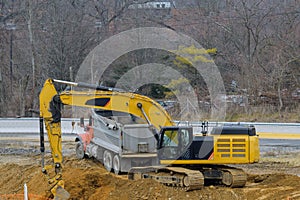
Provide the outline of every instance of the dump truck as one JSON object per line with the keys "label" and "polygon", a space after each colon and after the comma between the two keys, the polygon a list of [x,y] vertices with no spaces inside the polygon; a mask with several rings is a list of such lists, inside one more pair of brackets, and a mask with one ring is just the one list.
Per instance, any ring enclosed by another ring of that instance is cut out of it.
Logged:
{"label": "dump truck", "polygon": [[93,110],[91,111],[92,123],[86,126],[86,132],[78,135],[75,140],[77,142],[76,147],[76,154],[79,159],[87,157],[93,157],[100,161],[108,171],[112,171],[116,174],[123,172],[128,172],[132,167],[143,166],[150,166],[157,165],[157,145],[155,140],[153,137],[152,128],[149,124],[141,123],[137,123],[135,117],[124,113],[115,113],[111,115],[106,114],[112,112],[106,112],[105,117],[103,116],[105,111]]}

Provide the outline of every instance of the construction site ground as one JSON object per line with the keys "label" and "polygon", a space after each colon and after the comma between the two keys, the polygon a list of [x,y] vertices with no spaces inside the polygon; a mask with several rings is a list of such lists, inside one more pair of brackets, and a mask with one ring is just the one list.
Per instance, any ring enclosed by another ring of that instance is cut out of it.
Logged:
{"label": "construction site ground", "polygon": [[[63,143],[64,152],[65,156],[64,160],[63,177],[65,181],[65,188],[71,195],[70,199],[86,199],[90,200],[113,199],[165,199],[170,200],[181,199],[209,199],[222,200],[247,199],[251,200],[258,199],[284,199],[289,200],[300,199],[300,152],[295,151],[290,153],[272,152],[266,152],[261,155],[261,161],[255,164],[238,166],[246,171],[248,175],[247,185],[243,188],[229,188],[218,186],[207,186],[200,190],[186,192],[182,190],[162,185],[152,180],[127,180],[126,174],[122,175],[117,175],[107,172],[100,162],[92,159],[77,160],[74,150],[75,143],[70,141]],[[31,199],[51,199],[51,195],[47,181],[41,171],[40,162],[39,147],[37,141],[31,143],[13,142],[1,140],[0,145],[0,199],[23,199],[22,194],[24,185],[26,182]],[[48,154],[45,159],[50,162],[50,155]]]}

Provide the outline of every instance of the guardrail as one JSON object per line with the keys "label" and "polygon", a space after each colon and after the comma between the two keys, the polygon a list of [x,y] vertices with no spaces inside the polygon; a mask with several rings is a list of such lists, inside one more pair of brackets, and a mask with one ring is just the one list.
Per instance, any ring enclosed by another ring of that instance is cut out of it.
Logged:
{"label": "guardrail", "polygon": [[[285,139],[300,139],[300,123],[273,123],[251,122],[209,122],[209,126],[216,126],[222,124],[231,125],[235,125],[239,124],[244,125],[254,125],[258,134],[260,135],[260,138],[272,138],[276,139],[280,138]],[[39,134],[39,118],[0,118],[0,134],[26,133],[27,134]],[[80,119],[66,118],[62,118],[61,124],[62,128],[62,134],[83,133],[83,128],[79,126]],[[187,122],[181,121],[180,124],[187,124],[200,127],[202,122]],[[74,126],[72,126],[72,122],[76,122]],[[88,121],[86,119],[86,124]]]}

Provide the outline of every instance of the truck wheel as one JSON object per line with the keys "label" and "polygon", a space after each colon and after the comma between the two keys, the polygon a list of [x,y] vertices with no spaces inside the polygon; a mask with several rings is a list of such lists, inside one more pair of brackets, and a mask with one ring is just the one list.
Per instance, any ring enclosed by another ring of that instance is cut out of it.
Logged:
{"label": "truck wheel", "polygon": [[112,169],[112,155],[109,151],[105,150],[103,156],[103,162],[104,166],[106,169],[106,170],[110,172]]}
{"label": "truck wheel", "polygon": [[120,159],[118,155],[115,155],[113,159],[113,166],[114,172],[117,176],[120,172]]}
{"label": "truck wheel", "polygon": [[84,148],[84,146],[82,142],[78,141],[76,145],[76,155],[78,159],[83,159],[85,155]]}

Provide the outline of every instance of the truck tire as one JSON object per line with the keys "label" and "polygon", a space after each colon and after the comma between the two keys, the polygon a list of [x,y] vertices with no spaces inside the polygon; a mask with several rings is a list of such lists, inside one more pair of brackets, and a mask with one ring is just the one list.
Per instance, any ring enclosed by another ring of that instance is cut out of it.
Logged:
{"label": "truck tire", "polygon": [[83,159],[85,156],[84,146],[82,142],[80,141],[78,141],[76,145],[76,157],[79,159]]}
{"label": "truck tire", "polygon": [[112,156],[111,152],[110,152],[107,150],[105,150],[103,154],[103,161],[104,167],[105,167],[107,171],[111,172],[112,168]]}
{"label": "truck tire", "polygon": [[118,155],[114,155],[113,162],[113,166],[114,172],[116,175],[120,174],[120,159]]}

